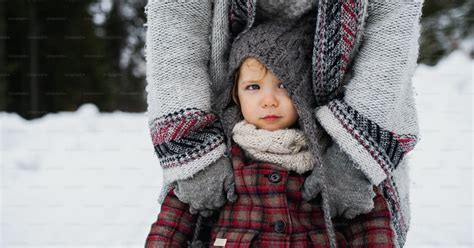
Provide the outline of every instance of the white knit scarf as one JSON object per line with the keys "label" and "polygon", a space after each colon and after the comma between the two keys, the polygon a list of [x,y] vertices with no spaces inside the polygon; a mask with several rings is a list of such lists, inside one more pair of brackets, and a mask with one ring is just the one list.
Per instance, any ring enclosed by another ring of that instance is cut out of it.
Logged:
{"label": "white knit scarf", "polygon": [[304,132],[298,129],[283,129],[272,131],[261,129],[257,129],[255,125],[251,124],[244,120],[242,120],[233,127],[233,140],[244,150],[246,155],[257,161],[268,162],[276,164],[288,170],[296,172],[300,174],[313,169],[313,159],[308,148],[308,141],[304,135]]}

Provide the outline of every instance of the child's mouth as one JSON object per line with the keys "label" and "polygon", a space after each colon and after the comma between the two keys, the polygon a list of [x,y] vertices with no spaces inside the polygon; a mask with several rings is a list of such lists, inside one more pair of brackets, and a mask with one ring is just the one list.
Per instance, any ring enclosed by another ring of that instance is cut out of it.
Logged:
{"label": "child's mouth", "polygon": [[263,118],[265,121],[266,121],[272,122],[277,120],[282,117],[276,116],[267,116]]}

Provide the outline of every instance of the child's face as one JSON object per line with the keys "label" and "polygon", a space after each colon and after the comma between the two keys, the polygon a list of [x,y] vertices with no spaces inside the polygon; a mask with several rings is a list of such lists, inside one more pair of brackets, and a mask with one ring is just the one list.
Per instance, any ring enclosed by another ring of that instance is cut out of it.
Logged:
{"label": "child's face", "polygon": [[[238,96],[243,116],[246,121],[254,125],[259,129],[264,129],[272,131],[287,128],[293,125],[298,120],[298,115],[292,101],[282,83],[276,76],[255,58],[250,57],[243,62],[239,70],[238,85]],[[277,116],[275,117],[266,117],[268,116]]]}

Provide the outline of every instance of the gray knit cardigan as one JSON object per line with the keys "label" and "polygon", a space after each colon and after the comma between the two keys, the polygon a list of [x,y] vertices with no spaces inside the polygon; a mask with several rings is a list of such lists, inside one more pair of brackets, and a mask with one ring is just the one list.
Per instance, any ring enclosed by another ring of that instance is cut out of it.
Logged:
{"label": "gray knit cardigan", "polygon": [[[398,0],[392,1],[360,0],[364,7],[365,22],[356,37],[357,56],[341,59],[351,62],[351,69],[344,76],[345,81],[343,97],[328,99],[315,109],[315,116],[340,149],[346,153],[354,166],[362,170],[374,185],[382,184],[391,209],[392,226],[396,234],[396,246],[403,247],[410,223],[409,198],[409,181],[406,154],[412,150],[420,138],[412,81],[418,55],[420,28],[419,22],[423,0]],[[226,152],[225,138],[216,115],[211,110],[211,89],[227,78],[227,59],[231,37],[231,24],[230,0],[198,1],[171,1],[149,0],[145,10],[148,20],[146,25],[147,93],[149,126],[153,144],[163,170],[164,184],[158,202],[162,202],[171,183],[179,179],[186,179],[215,161]],[[322,85],[329,80],[326,76],[332,69],[320,70],[317,63],[313,69],[313,81]],[[329,17],[327,6],[328,0],[319,0],[318,11],[318,22],[327,22]],[[256,0],[249,0],[250,14],[255,15]],[[342,1],[342,8],[354,1]],[[249,29],[254,18],[250,18],[246,24]]]}

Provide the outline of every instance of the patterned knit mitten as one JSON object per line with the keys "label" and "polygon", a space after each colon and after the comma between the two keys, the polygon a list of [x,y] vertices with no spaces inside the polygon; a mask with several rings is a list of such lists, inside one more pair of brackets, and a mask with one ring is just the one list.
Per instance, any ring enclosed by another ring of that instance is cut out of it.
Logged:
{"label": "patterned knit mitten", "polygon": [[189,210],[191,214],[196,214],[199,212],[201,216],[208,217],[212,215],[213,211],[223,206],[227,200],[230,202],[234,202],[237,200],[237,196],[235,192],[235,182],[232,165],[230,161],[226,156],[223,156],[201,171],[197,173],[191,178],[177,181],[174,191],[179,200],[190,205],[190,209]]}
{"label": "patterned knit mitten", "polygon": [[[352,219],[358,215],[369,213],[374,207],[373,199],[376,195],[373,189],[373,186],[362,171],[356,168],[354,162],[352,162],[346,153],[340,149],[336,142],[333,143],[322,156],[323,170],[327,185],[329,200],[330,213],[331,217],[343,215],[347,219]],[[302,197],[307,201],[316,197],[322,190],[322,182],[318,167],[313,169],[312,173],[306,178],[302,191]]]}

